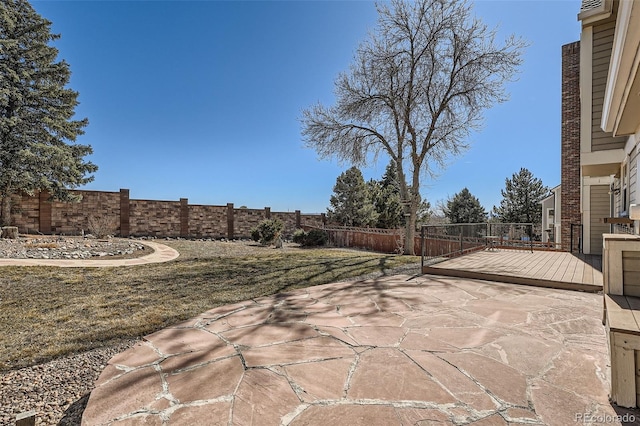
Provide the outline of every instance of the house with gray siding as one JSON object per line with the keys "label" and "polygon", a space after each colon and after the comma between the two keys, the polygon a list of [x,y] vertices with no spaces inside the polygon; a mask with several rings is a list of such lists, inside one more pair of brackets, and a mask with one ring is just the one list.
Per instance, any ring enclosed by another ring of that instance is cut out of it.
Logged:
{"label": "house with gray siding", "polygon": [[[640,140],[640,79],[638,72],[640,45],[640,2],[625,0],[583,0],[578,17],[581,23],[580,42],[571,44],[572,49],[563,49],[563,173],[562,194],[567,193],[567,212],[572,199],[579,198],[579,209],[568,222],[563,220],[562,235],[566,235],[569,222],[580,229],[581,246],[585,254],[602,254],[602,237],[604,233],[618,232],[639,233],[640,210],[636,215],[636,204],[640,205],[640,194],[638,176],[638,147]],[[579,178],[565,189],[565,175],[573,172],[578,176],[574,165],[564,167],[569,163],[565,158],[565,148],[572,145],[579,150]],[[565,80],[577,77],[579,82],[579,105],[569,103],[575,94],[565,90]],[[565,116],[579,118],[579,132],[564,132],[564,126],[571,123]],[[573,69],[565,73],[565,62],[569,65],[571,53],[579,62],[578,76]]]}
{"label": "house with gray siding", "polygon": [[561,224],[560,220],[561,214],[561,186],[559,185],[551,189],[551,193],[541,201],[542,213],[542,242],[555,246],[561,246]]}

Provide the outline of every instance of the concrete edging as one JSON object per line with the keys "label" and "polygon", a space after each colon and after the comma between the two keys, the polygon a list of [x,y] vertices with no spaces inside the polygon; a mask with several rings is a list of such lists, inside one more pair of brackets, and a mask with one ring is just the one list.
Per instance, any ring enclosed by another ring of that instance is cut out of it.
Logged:
{"label": "concrete edging", "polygon": [[140,243],[153,249],[154,252],[138,258],[122,259],[25,259],[0,259],[0,266],[44,266],[67,267],[108,267],[131,266],[167,262],[173,260],[179,256],[179,252],[172,248],[160,243],[145,241]]}

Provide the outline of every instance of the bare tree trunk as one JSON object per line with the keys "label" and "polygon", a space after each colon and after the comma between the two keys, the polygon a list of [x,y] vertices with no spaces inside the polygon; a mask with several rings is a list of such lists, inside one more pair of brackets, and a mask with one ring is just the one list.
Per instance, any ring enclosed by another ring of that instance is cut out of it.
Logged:
{"label": "bare tree trunk", "polygon": [[405,230],[404,255],[415,255],[415,246],[414,241],[417,218],[417,212],[420,198],[419,193],[419,170],[414,170],[412,178],[412,186],[406,185],[406,177],[402,166],[397,162],[398,176],[400,187],[401,200],[403,207],[403,211],[405,218]]}
{"label": "bare tree trunk", "polygon": [[412,179],[412,185],[409,191],[409,202],[406,206],[405,214],[409,213],[406,221],[405,236],[405,254],[410,255],[416,255],[415,248],[415,234],[417,219],[417,213],[421,198],[420,195],[420,169],[421,165],[420,163],[416,164],[416,160],[414,159]]}
{"label": "bare tree trunk", "polygon": [[416,209],[413,208],[413,200],[410,204],[406,205],[405,210],[408,214],[405,226],[405,245],[404,254],[409,255],[415,255],[415,246],[414,242],[416,219]]}
{"label": "bare tree trunk", "polygon": [[400,194],[405,220],[405,236],[404,240],[403,254],[411,254],[413,251],[413,244],[410,238],[411,228],[410,224],[411,210],[411,200],[412,196],[406,183],[406,177],[404,173],[402,162],[402,157],[398,156],[396,160],[396,165],[399,184]]}
{"label": "bare tree trunk", "polygon": [[7,226],[11,225],[11,198],[9,195],[5,195],[0,198],[1,202],[0,203],[0,226]]}

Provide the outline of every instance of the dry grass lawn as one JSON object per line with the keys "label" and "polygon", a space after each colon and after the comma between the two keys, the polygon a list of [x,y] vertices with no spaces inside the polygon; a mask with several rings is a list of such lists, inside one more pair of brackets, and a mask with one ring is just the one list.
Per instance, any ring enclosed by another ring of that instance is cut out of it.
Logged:
{"label": "dry grass lawn", "polygon": [[380,272],[409,263],[419,262],[417,257],[388,255],[350,250],[328,249],[303,249],[292,247],[276,250],[245,243],[182,241],[162,241],[180,252],[180,258],[167,263],[128,267],[102,268],[0,267],[0,371],[32,365],[64,355],[106,345],[124,339],[141,336],[194,316],[214,307],[294,289],[333,282],[373,272]]}

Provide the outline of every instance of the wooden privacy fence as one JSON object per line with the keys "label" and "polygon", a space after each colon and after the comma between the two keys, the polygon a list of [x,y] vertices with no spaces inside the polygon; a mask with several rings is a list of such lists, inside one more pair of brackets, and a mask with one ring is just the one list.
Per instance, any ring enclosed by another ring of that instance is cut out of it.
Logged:
{"label": "wooden privacy fence", "polygon": [[365,228],[345,227],[328,227],[324,229],[327,232],[330,244],[337,247],[347,247],[365,249],[378,252],[387,253],[401,253],[403,249],[403,230],[391,229]]}
{"label": "wooden privacy fence", "polygon": [[[316,228],[321,229],[327,233],[330,245],[337,247],[358,248],[382,253],[397,254],[402,254],[404,251],[405,229],[387,229],[373,228],[351,227],[328,226],[324,228]],[[418,231],[414,240],[414,246],[416,251],[419,249],[421,240]],[[315,228],[311,226],[302,226],[307,230]]]}
{"label": "wooden privacy fence", "polygon": [[[392,253],[401,254],[404,250],[405,229],[390,229],[330,226],[322,228],[311,226],[303,226],[304,230],[315,229],[321,229],[327,233],[330,246],[338,247],[357,248],[383,253]],[[473,251],[485,248],[487,240],[483,237],[461,235],[457,232],[453,235],[428,235],[422,236],[417,231],[414,243],[415,250],[430,258],[453,257]]]}

